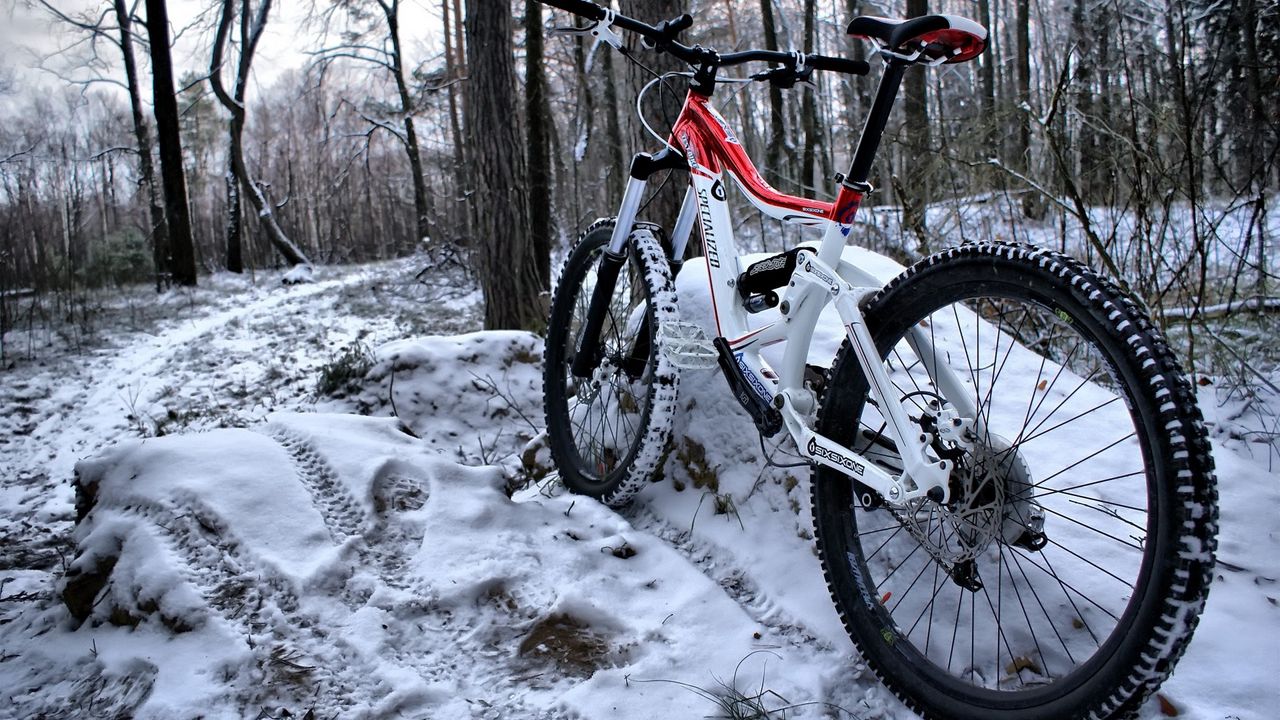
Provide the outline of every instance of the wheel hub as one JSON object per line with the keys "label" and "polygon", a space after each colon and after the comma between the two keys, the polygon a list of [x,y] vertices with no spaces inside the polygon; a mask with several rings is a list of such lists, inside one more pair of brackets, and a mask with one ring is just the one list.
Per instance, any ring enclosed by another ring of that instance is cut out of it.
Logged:
{"label": "wheel hub", "polygon": [[942,563],[962,586],[974,589],[981,587],[973,561],[995,541],[1034,550],[1040,549],[1048,541],[1043,532],[1044,512],[1034,497],[1035,487],[1030,471],[1020,452],[1004,437],[992,435],[983,440],[971,442],[970,447],[953,453],[956,457],[956,469],[952,472],[949,502],[942,506],[925,497],[912,501],[894,509],[898,518],[935,559]]}

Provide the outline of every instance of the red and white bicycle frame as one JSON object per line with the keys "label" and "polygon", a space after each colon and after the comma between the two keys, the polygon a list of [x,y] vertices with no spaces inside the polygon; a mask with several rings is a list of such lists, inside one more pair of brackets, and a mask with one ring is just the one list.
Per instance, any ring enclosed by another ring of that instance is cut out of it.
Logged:
{"label": "red and white bicycle frame", "polygon": [[[842,181],[834,204],[782,194],[764,180],[721,115],[698,92],[690,91],[668,143],[686,161],[691,179],[672,236],[672,258],[682,258],[695,225],[703,242],[717,335],[725,339],[746,382],[768,404],[776,408],[802,456],[846,473],[893,503],[901,503],[940,490],[945,501],[952,464],[929,457],[925,451],[932,439],[909,419],[885,371],[860,309],[860,302],[882,287],[871,274],[840,258],[861,201],[869,186],[863,181]],[[821,310],[832,301],[869,382],[870,393],[887,422],[886,434],[896,445],[906,471],[898,477],[810,428],[818,401],[803,379],[808,350]],[[780,320],[752,331],[736,285],[742,272],[726,195],[726,185],[730,177],[759,211],[786,222],[825,228],[818,251],[802,250],[780,306]],[[933,362],[933,349],[925,335],[917,330],[907,338],[917,356],[935,376],[931,379],[950,404],[938,426],[947,439],[966,445],[964,429],[982,431],[973,401],[946,364]],[[609,248],[615,254],[623,253],[648,179],[632,175],[625,193]],[[760,355],[761,348],[786,341],[782,363],[776,372]],[[874,128],[874,110],[859,146],[873,155],[883,124]],[[895,94],[898,79],[885,76]]]}

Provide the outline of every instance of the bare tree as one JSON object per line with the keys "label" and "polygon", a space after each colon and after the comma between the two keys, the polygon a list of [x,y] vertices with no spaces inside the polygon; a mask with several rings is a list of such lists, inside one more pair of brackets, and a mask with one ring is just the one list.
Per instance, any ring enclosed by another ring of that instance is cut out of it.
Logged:
{"label": "bare tree", "polygon": [[134,38],[131,13],[125,6],[124,0],[113,0],[120,36],[120,44],[130,99],[131,115],[137,146],[140,181],[148,196],[148,206],[151,222],[151,231],[153,254],[156,270],[156,288],[159,293],[163,288],[165,277],[164,268],[170,251],[167,227],[161,195],[155,181],[149,128],[146,122],[133,49]]}
{"label": "bare tree", "polygon": [[153,73],[153,91],[154,111],[157,127],[166,211],[170,240],[172,278],[178,285],[193,286],[198,282],[179,127],[179,117],[174,86],[169,39],[167,9],[164,0],[146,0],[148,32]]}
{"label": "bare tree", "polygon": [[[931,251],[926,218],[927,206],[931,199],[932,136],[928,111],[928,86],[925,68],[908,68],[903,81],[903,104],[905,151],[903,181],[898,193],[903,206],[903,224],[917,237],[917,251],[923,254]],[[907,0],[907,16],[918,17],[929,13],[928,0]]]}
{"label": "bare tree", "polygon": [[[40,4],[56,20],[88,35],[93,41],[102,40],[112,44],[120,51],[125,73],[124,88],[128,91],[139,170],[139,184],[147,195],[150,220],[150,237],[155,268],[155,280],[157,292],[162,290],[168,278],[169,241],[163,199],[155,178],[150,132],[142,99],[134,50],[135,36],[133,29],[132,9],[122,0],[112,0],[111,10],[115,18],[119,39],[111,38],[105,15],[74,17],[42,0]],[[107,79],[96,76],[87,82]]]}
{"label": "bare tree", "polygon": [[[386,72],[395,84],[397,105],[392,112],[400,119],[371,116],[364,117],[369,123],[392,134],[403,146],[410,165],[413,188],[417,239],[422,240],[433,237],[434,215],[430,203],[431,193],[423,167],[417,128],[414,118],[416,107],[407,79],[409,74],[401,32],[400,0],[343,0],[327,7],[320,16],[326,34],[339,23],[338,13],[344,14],[346,22],[339,41],[316,52],[315,56],[322,66],[343,59],[366,64]],[[376,15],[370,8],[376,6]]]}
{"label": "bare tree", "polygon": [[[228,207],[227,234],[228,270],[242,272],[240,253],[240,196],[236,184],[247,193],[272,244],[291,265],[311,263],[280,227],[271,204],[250,173],[245,162],[242,139],[246,116],[244,101],[249,73],[255,51],[265,29],[272,0],[262,0],[256,13],[252,13],[250,0],[224,0],[213,46],[209,79],[214,92],[222,105],[231,115],[229,127],[229,167],[226,183]],[[222,75],[227,43],[239,8],[240,49],[233,95],[228,93],[223,83]]]}

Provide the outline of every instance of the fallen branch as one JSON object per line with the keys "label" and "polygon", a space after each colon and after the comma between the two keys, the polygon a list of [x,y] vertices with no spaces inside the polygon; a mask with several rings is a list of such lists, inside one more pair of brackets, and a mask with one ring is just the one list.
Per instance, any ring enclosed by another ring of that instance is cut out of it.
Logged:
{"label": "fallen branch", "polygon": [[1171,308],[1163,310],[1165,318],[1178,319],[1218,319],[1243,312],[1266,313],[1280,312],[1280,298],[1259,296],[1254,296],[1246,299],[1202,307],[1193,307]]}

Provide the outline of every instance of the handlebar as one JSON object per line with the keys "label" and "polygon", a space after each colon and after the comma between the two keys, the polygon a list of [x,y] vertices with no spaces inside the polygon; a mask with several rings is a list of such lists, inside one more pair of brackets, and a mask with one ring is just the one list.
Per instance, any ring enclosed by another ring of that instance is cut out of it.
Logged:
{"label": "handlebar", "polygon": [[[687,14],[661,23],[656,27],[624,15],[612,14],[611,20],[617,27],[639,34],[644,40],[645,46],[669,54],[695,67],[722,67],[757,61],[777,63],[789,70],[795,70],[800,56],[796,53],[761,50],[750,50],[722,55],[713,50],[697,46],[690,47],[675,40],[678,34],[692,26],[693,18]],[[804,64],[807,69],[839,72],[864,76],[871,71],[866,61],[818,55],[804,55]],[[588,0],[540,0],[541,3],[599,22],[611,15],[606,9]]]}
{"label": "handlebar", "polygon": [[593,20],[600,20],[604,18],[606,14],[605,9],[594,3],[584,0],[539,0],[544,4]]}

